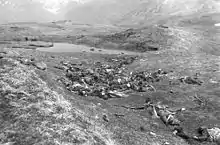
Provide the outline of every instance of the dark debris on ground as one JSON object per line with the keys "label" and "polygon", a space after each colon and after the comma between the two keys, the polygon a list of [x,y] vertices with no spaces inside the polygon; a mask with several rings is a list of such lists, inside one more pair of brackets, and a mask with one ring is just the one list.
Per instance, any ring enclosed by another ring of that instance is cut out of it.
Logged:
{"label": "dark debris on ground", "polygon": [[74,92],[82,96],[97,96],[101,98],[106,100],[112,98],[119,98],[128,97],[129,92],[140,92],[157,91],[153,84],[162,80],[164,76],[165,76],[170,72],[160,69],[156,70],[152,72],[146,71],[142,71],[136,72],[126,70],[126,66],[131,64],[138,58],[134,56],[119,56],[111,58],[107,58],[107,62],[109,62],[109,64],[106,63],[96,62],[90,66],[82,66],[84,65],[68,62],[61,62],[61,65],[55,67],[61,70],[65,70],[65,77],[59,78],[59,81],[64,84],[69,91]]}

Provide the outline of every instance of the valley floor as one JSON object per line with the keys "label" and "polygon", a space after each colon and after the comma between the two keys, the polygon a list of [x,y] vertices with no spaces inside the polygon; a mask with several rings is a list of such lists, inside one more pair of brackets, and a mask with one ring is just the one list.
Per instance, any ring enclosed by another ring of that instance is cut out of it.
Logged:
{"label": "valley floor", "polygon": [[[170,40],[160,39],[158,49],[163,45],[164,41],[169,42],[167,46],[162,49],[144,52],[140,52],[136,51],[136,59],[130,63],[123,65],[124,72],[123,75],[142,71],[151,74],[161,69],[167,73],[156,78],[158,79],[149,83],[154,89],[152,90],[138,91],[130,90],[125,93],[129,96],[121,98],[104,98],[97,96],[85,96],[69,90],[67,86],[58,80],[63,78],[68,82],[67,73],[65,67],[73,66],[83,70],[86,69],[96,70],[96,63],[113,66],[118,65],[113,61],[120,58],[123,59],[129,56],[122,54],[103,54],[86,52],[62,53],[42,52],[30,49],[16,48],[5,48],[0,51],[0,92],[1,96],[0,111],[1,116],[0,121],[0,143],[4,145],[35,144],[55,144],[70,145],[74,144],[115,145],[195,145],[211,145],[210,141],[201,143],[193,140],[185,140],[173,134],[172,126],[167,126],[159,119],[153,117],[149,108],[141,109],[131,109],[132,107],[137,108],[144,105],[146,100],[150,100],[154,103],[160,103],[168,106],[172,109],[186,108],[182,113],[177,116],[185,132],[192,136],[197,135],[196,129],[201,126],[205,125],[209,127],[220,127],[220,108],[219,87],[220,83],[219,68],[219,56],[197,52],[201,49],[196,44],[201,44],[201,38],[187,32],[180,32],[173,28],[172,33],[179,37],[171,37],[175,42],[170,42]],[[186,76],[192,78],[196,77],[202,84],[191,83],[180,80]],[[6,42],[6,38],[11,42],[19,42],[12,39],[14,32],[10,32],[7,37],[1,38],[2,42]],[[124,40],[124,35],[120,43],[128,42],[131,38],[129,37]],[[163,34],[171,36],[171,31],[163,30]],[[46,41],[54,37],[48,34],[44,37]],[[72,37],[67,39],[61,35],[56,35],[68,42]],[[157,36],[164,36],[158,34],[151,44],[155,46]],[[20,38],[26,37],[26,34],[19,33]],[[12,46],[4,43],[1,48]],[[7,33],[13,29],[7,27]],[[135,36],[140,33],[135,31]],[[119,43],[115,39],[113,43]],[[26,33],[22,28],[22,32]]]}

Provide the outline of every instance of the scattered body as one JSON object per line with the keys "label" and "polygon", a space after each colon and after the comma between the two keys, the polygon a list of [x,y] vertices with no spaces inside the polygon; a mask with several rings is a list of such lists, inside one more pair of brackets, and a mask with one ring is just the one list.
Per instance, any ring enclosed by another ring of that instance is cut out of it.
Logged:
{"label": "scattered body", "polygon": [[215,144],[220,145],[220,128],[214,127],[215,128],[200,127],[198,130],[199,136],[194,136],[193,138],[198,141],[203,142],[205,141],[217,143]]}
{"label": "scattered body", "polygon": [[180,125],[180,121],[175,117],[175,113],[176,114],[181,111],[185,110],[185,108],[182,108],[178,110],[172,111],[173,110],[169,110],[168,106],[164,105],[156,104],[158,105],[152,105],[153,111],[153,116],[157,118],[159,118],[167,125],[178,125],[176,126]]}

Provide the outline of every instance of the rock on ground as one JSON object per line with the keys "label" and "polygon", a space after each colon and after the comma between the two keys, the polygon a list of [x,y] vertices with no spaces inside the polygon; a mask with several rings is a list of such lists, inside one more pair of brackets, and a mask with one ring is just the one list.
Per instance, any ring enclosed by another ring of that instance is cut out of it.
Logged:
{"label": "rock on ground", "polygon": [[35,67],[41,70],[46,70],[47,69],[47,65],[43,62],[37,62],[33,64],[35,65],[33,66],[37,66]]}

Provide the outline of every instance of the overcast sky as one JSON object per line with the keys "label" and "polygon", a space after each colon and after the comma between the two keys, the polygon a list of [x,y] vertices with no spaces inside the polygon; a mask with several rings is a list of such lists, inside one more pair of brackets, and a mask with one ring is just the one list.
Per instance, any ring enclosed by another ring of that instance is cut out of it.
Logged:
{"label": "overcast sky", "polygon": [[[60,5],[62,5],[68,2],[69,1],[75,1],[80,3],[84,3],[92,0],[41,0],[40,1],[45,4],[45,8],[49,11],[53,13],[56,13],[59,9]],[[39,0],[35,0],[35,1],[39,1]]]}

